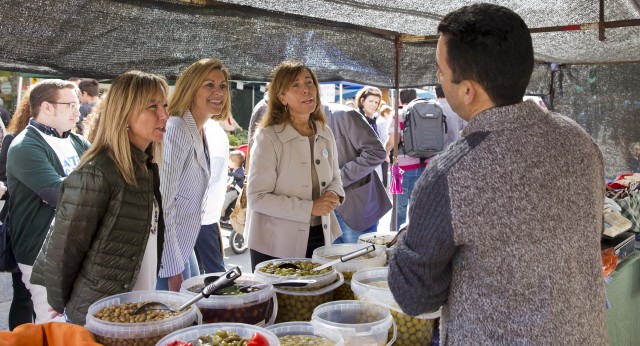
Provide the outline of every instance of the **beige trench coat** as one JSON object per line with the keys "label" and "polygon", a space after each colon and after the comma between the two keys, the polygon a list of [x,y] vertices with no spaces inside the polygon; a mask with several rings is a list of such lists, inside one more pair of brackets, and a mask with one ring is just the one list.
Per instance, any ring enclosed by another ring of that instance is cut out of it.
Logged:
{"label": "beige trench coat", "polygon": [[[335,138],[329,127],[316,123],[317,132],[313,137],[315,150],[311,153],[308,137],[302,136],[289,124],[274,125],[258,130],[251,150],[247,192],[248,203],[247,240],[249,248],[270,256],[282,258],[304,258],[308,241],[312,206],[311,164],[315,165],[320,186],[320,193],[333,190],[343,200],[345,195],[342,185]],[[322,216],[325,245],[330,245],[342,232],[334,213]]]}

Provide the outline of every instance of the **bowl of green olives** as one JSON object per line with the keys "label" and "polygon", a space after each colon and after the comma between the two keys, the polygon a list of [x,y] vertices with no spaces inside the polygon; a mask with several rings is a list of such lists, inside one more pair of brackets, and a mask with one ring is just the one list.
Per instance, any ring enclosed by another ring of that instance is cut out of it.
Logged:
{"label": "bowl of green olives", "polygon": [[177,344],[181,341],[185,344],[190,343],[194,345],[211,346],[223,345],[230,346],[246,346],[246,344],[264,346],[275,346],[279,345],[277,336],[272,332],[262,327],[240,323],[212,323],[187,328],[174,332],[161,339],[156,345],[159,346],[167,346]]}
{"label": "bowl of green olives", "polygon": [[389,309],[398,329],[395,345],[431,345],[432,338],[437,319],[440,315],[440,310],[433,312],[420,315],[415,317],[404,313],[395,301],[388,285],[388,267],[382,267],[380,268],[370,268],[357,271],[352,277],[351,286],[355,296],[358,300],[367,301]]}
{"label": "bowl of green olives", "polygon": [[281,346],[297,346],[302,345],[325,346],[344,346],[344,341],[341,334],[334,330],[318,326],[309,322],[286,322],[277,324],[267,327],[267,329],[273,332],[278,338]]}
{"label": "bowl of green olives", "polygon": [[[376,246],[375,250],[371,252],[345,262],[333,265],[334,269],[342,273],[344,277],[344,284],[335,290],[333,300],[355,300],[350,284],[352,275],[358,270],[368,268],[384,266],[387,261],[386,246]],[[320,264],[324,264],[352,252],[368,246],[362,243],[355,244],[338,244],[320,247],[313,251],[312,260]]]}
{"label": "bowl of green olives", "polygon": [[284,279],[302,279],[300,278],[315,280],[315,283],[307,285],[306,288],[320,287],[335,282],[337,273],[333,266],[317,271],[313,269],[321,266],[321,264],[315,262],[308,258],[290,258],[288,259],[275,259],[259,263],[256,267],[254,271],[255,276],[268,282],[278,281]]}
{"label": "bowl of green olives", "polygon": [[197,307],[193,305],[186,309],[176,313],[155,310],[136,315],[132,313],[141,305],[151,301],[164,303],[173,308],[177,308],[191,298],[178,292],[162,291],[136,291],[110,296],[97,301],[89,307],[85,326],[93,335],[98,343],[105,345],[154,345],[163,337],[177,330],[201,323],[200,314]]}

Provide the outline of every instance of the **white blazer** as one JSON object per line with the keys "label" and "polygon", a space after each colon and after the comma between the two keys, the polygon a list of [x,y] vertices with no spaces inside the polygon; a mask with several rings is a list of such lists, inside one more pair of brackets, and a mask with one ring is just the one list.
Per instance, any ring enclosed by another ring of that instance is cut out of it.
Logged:
{"label": "white blazer", "polygon": [[[317,132],[314,136],[314,152],[310,151],[309,138],[301,135],[289,124],[274,125],[257,131],[251,150],[247,190],[248,206],[248,244],[249,248],[267,255],[282,258],[305,258],[309,234],[312,205],[311,165],[315,165],[321,194],[327,191],[333,191],[343,200],[344,196],[335,140],[329,127],[316,123]],[[343,233],[333,212],[321,217],[325,241],[325,245],[329,245]]]}
{"label": "white blazer", "polygon": [[171,116],[167,123],[163,144],[164,148],[162,163],[160,169],[160,187],[165,224],[164,247],[159,274],[159,277],[164,278],[176,275],[182,272],[194,248],[195,243],[200,230],[204,204],[204,200],[207,190],[209,178],[209,167],[205,156],[203,140],[198,133],[197,125],[188,109],[182,117]]}

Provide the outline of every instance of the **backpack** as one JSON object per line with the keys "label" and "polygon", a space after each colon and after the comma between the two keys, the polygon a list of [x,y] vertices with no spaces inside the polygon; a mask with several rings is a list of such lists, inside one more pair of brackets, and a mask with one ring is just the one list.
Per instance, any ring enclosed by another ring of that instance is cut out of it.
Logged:
{"label": "backpack", "polygon": [[436,104],[435,100],[423,99],[416,99],[411,102],[403,109],[405,117],[403,132],[403,145],[404,154],[412,157],[427,158],[438,154],[444,150],[444,135],[447,131],[446,117],[443,113],[442,108]]}

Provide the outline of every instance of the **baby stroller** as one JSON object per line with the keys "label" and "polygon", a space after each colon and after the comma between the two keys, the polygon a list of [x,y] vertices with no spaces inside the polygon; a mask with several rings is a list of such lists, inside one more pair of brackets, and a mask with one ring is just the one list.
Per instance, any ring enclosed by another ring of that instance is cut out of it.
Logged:
{"label": "baby stroller", "polygon": [[[243,254],[247,249],[247,245],[243,236],[243,235],[237,232],[233,228],[230,222],[230,217],[236,205],[237,198],[241,195],[242,188],[242,182],[239,183],[241,186],[238,186],[232,183],[234,178],[230,176],[230,179],[227,185],[231,185],[238,193],[238,197],[232,200],[231,202],[225,210],[220,222],[221,227],[232,230],[229,236],[229,244],[233,252],[237,254]],[[242,151],[246,154],[248,149],[247,145],[242,145],[235,149]]]}
{"label": "baby stroller", "polygon": [[234,200],[225,211],[223,218],[221,218],[220,223],[220,227],[231,230],[229,237],[229,245],[232,251],[237,254],[241,254],[247,251],[247,247],[243,235],[233,230],[232,226],[229,221],[230,216],[236,203],[236,200]]}

